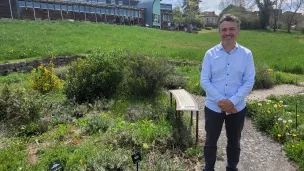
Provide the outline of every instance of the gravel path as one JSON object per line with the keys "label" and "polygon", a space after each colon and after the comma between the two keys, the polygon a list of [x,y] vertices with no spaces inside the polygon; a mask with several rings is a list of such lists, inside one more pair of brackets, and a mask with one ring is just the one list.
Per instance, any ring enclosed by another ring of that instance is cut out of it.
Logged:
{"label": "gravel path", "polygon": [[[273,140],[262,133],[257,131],[254,127],[253,124],[249,118],[246,118],[245,123],[244,129],[242,133],[241,146],[242,152],[241,150],[240,162],[238,166],[239,171],[298,171],[297,167],[293,163],[289,162],[285,155],[281,145]],[[248,100],[264,100],[268,96],[272,94],[277,95],[304,93],[304,86],[284,85],[280,85],[271,89],[265,90],[255,90],[248,96]],[[218,155],[216,164],[215,169],[217,171],[225,171],[226,163],[226,143],[227,139],[225,135],[225,129],[223,129],[220,138],[218,142]],[[203,110],[200,110],[199,132],[200,138],[200,142],[203,142],[205,139],[204,124],[205,125]],[[194,96],[200,108],[203,109],[204,105],[205,98],[201,96]]]}

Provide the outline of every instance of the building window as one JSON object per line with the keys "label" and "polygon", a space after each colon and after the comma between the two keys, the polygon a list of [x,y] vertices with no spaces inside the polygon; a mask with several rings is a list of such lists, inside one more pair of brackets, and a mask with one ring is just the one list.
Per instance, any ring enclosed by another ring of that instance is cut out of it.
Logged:
{"label": "building window", "polygon": [[67,9],[66,5],[64,4],[65,5],[61,5],[61,10],[66,11]]}
{"label": "building window", "polygon": [[111,4],[114,4],[115,6],[115,0],[111,0]]}
{"label": "building window", "polygon": [[98,3],[105,3],[105,0],[98,0]]}
{"label": "building window", "polygon": [[85,11],[85,7],[84,6],[80,6],[80,12],[84,12]]}
{"label": "building window", "polygon": [[73,11],[73,9],[72,5],[68,5],[67,9],[69,10],[67,11]]}
{"label": "building window", "polygon": [[55,8],[56,10],[60,10],[60,5],[56,4],[55,3]]}
{"label": "building window", "polygon": [[156,14],[153,14],[153,23],[158,24],[160,23],[160,16]]}
{"label": "building window", "polygon": [[172,6],[170,5],[168,6],[166,6],[167,11],[168,10],[172,10]]}
{"label": "building window", "polygon": [[54,4],[48,4],[48,9],[54,9]]}
{"label": "building window", "polygon": [[79,9],[78,5],[73,5],[73,11],[78,12],[79,10]]}
{"label": "building window", "polygon": [[90,12],[93,13],[95,13],[95,7],[89,7],[91,8]]}
{"label": "building window", "polygon": [[19,7],[25,7],[25,2],[23,1],[18,1]]}
{"label": "building window", "polygon": [[49,4],[46,3],[41,3],[41,8],[43,9],[47,9],[47,5]]}
{"label": "building window", "polygon": [[119,6],[120,5],[123,5],[123,2],[122,1],[118,1]]}
{"label": "building window", "polygon": [[34,8],[40,8],[39,2],[34,2]]}
{"label": "building window", "polygon": [[26,6],[30,8],[34,7],[32,6],[32,2],[26,2]]}

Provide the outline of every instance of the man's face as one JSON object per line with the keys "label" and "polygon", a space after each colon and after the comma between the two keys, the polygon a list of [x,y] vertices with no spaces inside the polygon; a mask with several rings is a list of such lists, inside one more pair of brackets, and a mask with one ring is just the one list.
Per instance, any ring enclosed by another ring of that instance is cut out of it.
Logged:
{"label": "man's face", "polygon": [[222,22],[219,29],[220,37],[223,43],[233,43],[235,42],[238,35],[239,35],[240,29],[238,28],[236,23],[234,22],[225,21],[223,22]]}

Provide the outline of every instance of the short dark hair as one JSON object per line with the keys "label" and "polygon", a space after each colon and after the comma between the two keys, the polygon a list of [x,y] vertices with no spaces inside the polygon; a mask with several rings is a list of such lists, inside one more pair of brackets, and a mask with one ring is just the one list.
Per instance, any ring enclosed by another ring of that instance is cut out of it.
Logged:
{"label": "short dark hair", "polygon": [[241,20],[240,22],[239,18],[233,15],[229,14],[224,14],[223,16],[219,21],[219,26],[225,21],[231,22],[235,22],[238,28],[240,28]]}

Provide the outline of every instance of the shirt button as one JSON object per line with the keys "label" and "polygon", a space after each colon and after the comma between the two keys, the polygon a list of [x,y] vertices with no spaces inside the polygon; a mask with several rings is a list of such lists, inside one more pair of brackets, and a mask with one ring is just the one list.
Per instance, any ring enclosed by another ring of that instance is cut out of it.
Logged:
{"label": "shirt button", "polygon": [[229,75],[228,73],[227,76]]}
{"label": "shirt button", "polygon": [[228,64],[229,66],[229,63]]}
{"label": "shirt button", "polygon": [[227,84],[226,85],[227,87]]}

